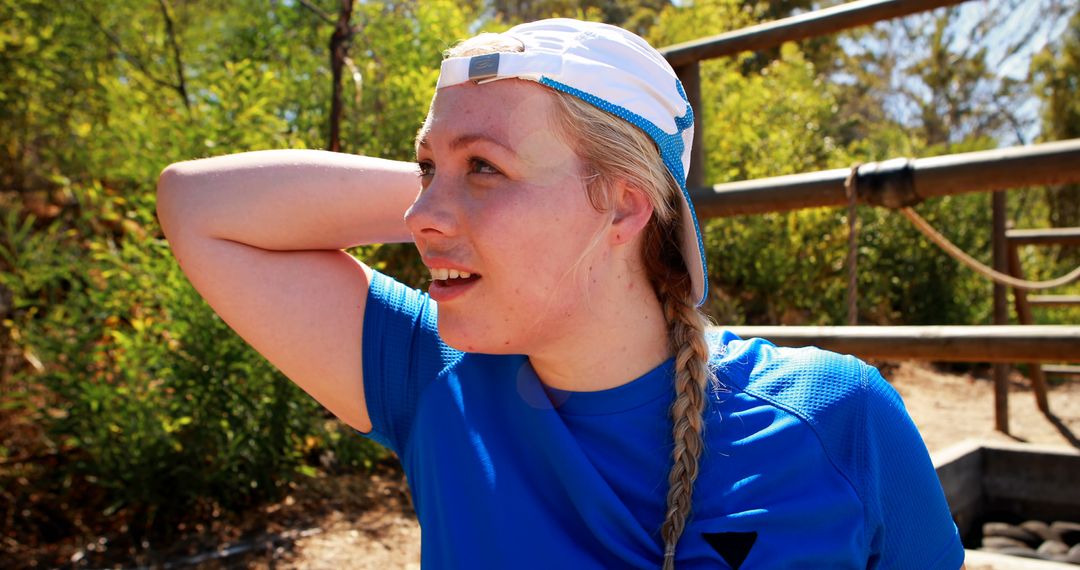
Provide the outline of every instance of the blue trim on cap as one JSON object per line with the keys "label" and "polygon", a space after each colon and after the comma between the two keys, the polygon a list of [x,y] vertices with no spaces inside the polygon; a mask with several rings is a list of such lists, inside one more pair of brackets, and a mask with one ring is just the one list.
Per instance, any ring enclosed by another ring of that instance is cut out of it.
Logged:
{"label": "blue trim on cap", "polygon": [[683,84],[676,78],[676,87],[679,94],[687,106],[686,109],[686,113],[681,117],[674,117],[676,125],[679,130],[678,135],[681,141],[681,133],[692,126],[693,126],[695,118],[693,114],[693,110],[684,91]]}
{"label": "blue trim on cap", "polygon": [[599,97],[546,77],[540,79],[540,83],[557,90],[574,96],[602,110],[619,117],[638,127],[654,140],[657,145],[664,163],[679,185],[690,213],[696,236],[702,271],[702,295],[696,305],[702,305],[707,297],[708,287],[708,273],[702,237],[696,214],[686,184],[685,174],[683,170],[682,155],[685,149],[682,133],[693,125],[694,121],[693,111],[680,81],[676,79],[676,89],[686,104],[685,115],[673,117],[678,131],[673,134],[667,133],[650,121],[626,108],[609,102]]}

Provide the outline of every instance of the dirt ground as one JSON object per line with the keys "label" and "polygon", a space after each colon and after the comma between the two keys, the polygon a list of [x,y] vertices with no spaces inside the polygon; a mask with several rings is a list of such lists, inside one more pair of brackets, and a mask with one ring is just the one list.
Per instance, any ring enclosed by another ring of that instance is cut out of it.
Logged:
{"label": "dirt ground", "polygon": [[1009,403],[1009,436],[994,430],[993,387],[989,370],[978,376],[943,373],[924,363],[905,363],[894,369],[884,368],[885,375],[902,396],[931,453],[969,438],[986,438],[1004,441],[1036,443],[1080,447],[1080,381],[1051,382],[1048,400],[1053,418],[1047,418],[1037,409],[1034,395],[1026,378],[1015,371],[1010,378]]}
{"label": "dirt ground", "polygon": [[[1080,447],[1080,381],[1052,384],[1049,398],[1051,410],[1057,419],[1052,421],[1038,411],[1026,380],[1016,372],[1012,377],[1009,396],[1010,436],[994,431],[992,383],[989,378],[989,370],[979,374],[952,374],[924,363],[906,362],[899,364],[877,363],[885,375],[901,395],[932,454],[969,438],[985,438]],[[243,565],[256,568],[304,568],[410,569],[419,568],[419,528],[405,501],[396,508],[369,510],[363,513],[332,512],[313,524],[316,533],[296,540],[255,560],[249,559]]]}

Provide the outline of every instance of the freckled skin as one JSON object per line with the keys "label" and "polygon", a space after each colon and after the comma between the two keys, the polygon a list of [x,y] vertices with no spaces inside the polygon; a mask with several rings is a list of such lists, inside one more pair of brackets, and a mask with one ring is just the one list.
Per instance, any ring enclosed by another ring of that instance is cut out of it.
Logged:
{"label": "freckled skin", "polygon": [[586,193],[585,176],[590,171],[559,136],[551,118],[555,92],[533,82],[509,78],[480,85],[464,83],[439,90],[418,139],[417,155],[423,188],[404,220],[425,262],[443,261],[479,275],[478,279],[438,305],[440,335],[450,346],[469,352],[526,355],[543,383],[566,390],[600,390],[621,385],[649,371],[670,356],[670,345],[661,307],[649,283],[641,259],[643,231],[654,212],[646,192],[615,176],[609,182],[611,208],[598,212]]}
{"label": "freckled skin", "polygon": [[[460,349],[492,353],[525,353],[527,348],[561,337],[579,319],[587,318],[588,278],[598,258],[604,266],[604,246],[581,259],[596,233],[603,231],[609,215],[596,211],[588,201],[582,176],[583,166],[571,149],[555,135],[551,121],[552,93],[530,82],[505,80],[482,85],[463,84],[438,91],[422,137],[429,143],[418,150],[417,160],[433,164],[434,175],[424,178],[424,187],[405,219],[422,256],[450,259],[482,275],[473,288],[460,297],[439,305],[439,333],[447,343]],[[455,150],[450,143],[465,134],[481,134],[505,142],[518,156],[484,141]],[[491,167],[480,167],[472,160],[478,158]]]}

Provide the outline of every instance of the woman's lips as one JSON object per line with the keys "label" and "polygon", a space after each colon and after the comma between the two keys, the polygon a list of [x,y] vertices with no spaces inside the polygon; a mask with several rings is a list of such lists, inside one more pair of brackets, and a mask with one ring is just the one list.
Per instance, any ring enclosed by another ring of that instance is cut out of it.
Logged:
{"label": "woman's lips", "polygon": [[446,302],[456,298],[462,295],[476,286],[477,282],[482,278],[478,275],[472,275],[467,278],[445,279],[436,279],[431,282],[428,292],[431,298],[437,302]]}

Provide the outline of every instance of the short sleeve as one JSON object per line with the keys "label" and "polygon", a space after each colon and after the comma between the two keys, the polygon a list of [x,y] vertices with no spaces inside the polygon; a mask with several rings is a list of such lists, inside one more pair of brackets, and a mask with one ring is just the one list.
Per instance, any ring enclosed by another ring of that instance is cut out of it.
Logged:
{"label": "short sleeve", "polygon": [[868,567],[888,569],[914,569],[937,568],[952,570],[960,568],[964,560],[964,550],[939,480],[922,438],[907,412],[899,395],[872,366],[864,366],[866,397],[866,436],[860,477],[867,504],[871,554]]}
{"label": "short sleeve", "polygon": [[437,332],[437,307],[427,294],[407,286],[377,271],[373,271],[368,293],[363,325],[362,358],[365,404],[374,429],[369,433],[358,432],[401,454],[407,445],[420,394],[445,368],[460,358],[461,353],[444,344]]}

